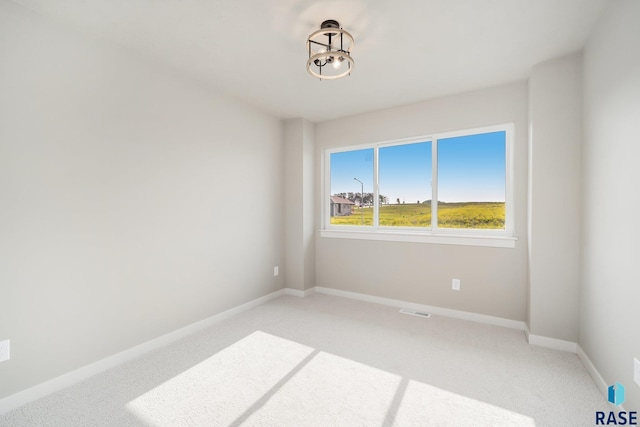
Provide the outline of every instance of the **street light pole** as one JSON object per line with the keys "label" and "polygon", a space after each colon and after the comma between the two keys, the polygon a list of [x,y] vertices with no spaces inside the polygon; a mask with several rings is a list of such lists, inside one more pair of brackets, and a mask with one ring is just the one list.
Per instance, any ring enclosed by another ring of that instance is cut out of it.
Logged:
{"label": "street light pole", "polygon": [[362,223],[364,226],[364,212],[363,208],[364,202],[363,183],[363,182],[356,178],[353,179],[357,181],[361,184],[361,206],[360,206],[362,217]]}

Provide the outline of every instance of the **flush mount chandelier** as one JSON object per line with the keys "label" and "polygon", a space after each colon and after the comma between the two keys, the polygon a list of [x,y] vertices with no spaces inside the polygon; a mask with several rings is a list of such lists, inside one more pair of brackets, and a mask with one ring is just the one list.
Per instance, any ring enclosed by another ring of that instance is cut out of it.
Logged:
{"label": "flush mount chandelier", "polygon": [[312,75],[320,79],[338,79],[346,76],[350,74],[354,66],[354,61],[351,55],[351,51],[354,45],[354,37],[339,26],[341,25],[335,20],[325,20],[321,25],[320,29],[312,33],[307,39],[308,59],[306,66],[308,72]]}

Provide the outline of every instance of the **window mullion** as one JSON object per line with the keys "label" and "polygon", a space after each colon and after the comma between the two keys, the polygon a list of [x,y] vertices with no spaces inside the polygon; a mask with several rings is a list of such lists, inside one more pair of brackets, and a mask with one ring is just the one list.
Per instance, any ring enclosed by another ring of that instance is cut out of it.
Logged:
{"label": "window mullion", "polygon": [[331,201],[331,169],[330,162],[331,156],[330,152],[326,152],[326,153],[322,160],[322,165],[321,165],[324,169],[324,179],[321,184],[322,186],[321,190],[322,196],[322,205],[324,208],[322,213],[323,217],[322,220],[325,228],[329,227],[331,222],[331,203],[326,203],[327,200]]}
{"label": "window mullion", "polygon": [[514,172],[513,167],[514,163],[513,154],[513,144],[512,140],[513,136],[513,126],[506,126],[505,133],[505,163],[505,231],[510,235],[514,235],[514,209],[513,186]]}
{"label": "window mullion", "polygon": [[437,151],[438,139],[432,139],[432,171],[431,194],[431,230],[434,234],[438,229],[437,221],[438,209],[438,164],[437,160],[438,156]]}
{"label": "window mullion", "polygon": [[379,167],[379,147],[375,145],[374,149],[373,164],[374,162],[373,179],[373,227],[377,229],[379,226]]}

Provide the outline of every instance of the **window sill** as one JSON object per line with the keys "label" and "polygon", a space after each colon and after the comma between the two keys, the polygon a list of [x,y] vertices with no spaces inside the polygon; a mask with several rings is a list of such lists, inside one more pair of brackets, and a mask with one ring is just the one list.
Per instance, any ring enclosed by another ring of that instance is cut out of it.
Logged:
{"label": "window sill", "polygon": [[328,238],[336,238],[385,241],[437,244],[490,247],[511,248],[515,248],[517,237],[477,235],[439,234],[430,234],[418,232],[405,231],[401,232],[395,231],[389,232],[380,230],[376,231],[346,230],[325,229],[319,231],[321,237]]}

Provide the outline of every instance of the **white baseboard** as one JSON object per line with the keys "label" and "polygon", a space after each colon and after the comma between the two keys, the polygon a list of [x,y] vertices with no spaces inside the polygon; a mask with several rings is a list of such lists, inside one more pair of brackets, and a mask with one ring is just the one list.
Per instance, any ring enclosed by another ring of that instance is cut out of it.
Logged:
{"label": "white baseboard", "polygon": [[282,289],[230,309],[144,343],[75,370],[0,400],[0,415],[20,406],[77,383],[104,371],[137,358],[153,350],[158,349],[249,309],[286,294],[298,297],[307,297],[315,292],[401,308],[407,308],[423,312],[520,330],[525,332],[529,344],[576,353],[606,398],[608,386],[591,361],[578,344],[571,342],[542,336],[532,335],[524,322],[450,309],[414,303],[323,287],[315,287],[303,291],[290,288]]}
{"label": "white baseboard", "polygon": [[532,345],[573,353],[577,353],[577,343],[570,341],[563,340],[544,336],[535,335],[530,333],[528,326],[525,325],[525,329],[524,329],[527,340],[530,345]]}
{"label": "white baseboard", "polygon": [[[522,322],[456,310],[413,303],[387,298],[317,286],[313,289],[318,293],[332,295],[401,308],[409,308],[418,311],[467,320],[510,328],[524,331],[529,344],[567,352],[576,353],[606,400],[608,396],[608,385],[580,346],[575,342],[531,334],[525,322]],[[624,411],[624,407],[620,405],[617,409]]]}
{"label": "white baseboard", "polygon": [[[580,345],[577,345],[577,355],[594,381],[597,387],[601,392],[606,399],[608,399],[608,385],[589,358]],[[621,409],[621,406],[617,407]]]}
{"label": "white baseboard", "polygon": [[338,296],[400,308],[407,308],[422,312],[428,312],[433,314],[477,322],[520,330],[524,330],[525,326],[524,322],[457,310],[426,305],[364,294],[330,288],[315,286],[315,292],[331,295]]}
{"label": "white baseboard", "polygon": [[299,297],[305,297],[314,293],[315,293],[315,287],[309,289],[302,291],[304,290],[300,290],[289,288],[285,288],[285,294],[288,295]]}
{"label": "white baseboard", "polygon": [[158,349],[229,318],[237,314],[276,298],[287,293],[287,289],[282,289],[232,308],[192,324],[121,352],[62,375],[10,396],[0,399],[0,415],[13,409],[67,387],[114,367],[137,358],[153,350]]}

